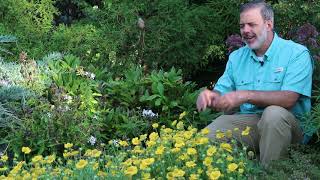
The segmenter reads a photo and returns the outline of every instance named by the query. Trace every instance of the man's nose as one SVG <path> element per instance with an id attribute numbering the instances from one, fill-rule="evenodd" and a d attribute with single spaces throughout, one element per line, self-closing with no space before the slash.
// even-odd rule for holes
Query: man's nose
<path id="1" fill-rule="evenodd" d="M 244 25 L 241 29 L 241 30 L 243 33 L 247 33 L 251 31 L 251 29 L 248 25 Z"/>

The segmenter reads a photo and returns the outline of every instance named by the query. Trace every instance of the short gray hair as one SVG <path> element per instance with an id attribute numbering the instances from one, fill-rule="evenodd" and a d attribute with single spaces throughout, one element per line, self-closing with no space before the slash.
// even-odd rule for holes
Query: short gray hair
<path id="1" fill-rule="evenodd" d="M 240 8 L 240 14 L 250 9 L 256 8 L 260 8 L 261 10 L 261 15 L 264 20 L 272 20 L 270 21 L 274 22 L 274 14 L 273 9 L 271 5 L 267 3 L 262 0 L 254 0 L 247 3 L 241 5 Z"/>

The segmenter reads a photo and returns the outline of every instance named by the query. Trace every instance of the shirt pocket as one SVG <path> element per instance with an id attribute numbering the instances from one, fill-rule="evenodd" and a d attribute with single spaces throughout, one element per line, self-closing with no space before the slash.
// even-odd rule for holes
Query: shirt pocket
<path id="1" fill-rule="evenodd" d="M 276 91 L 281 90 L 282 83 L 284 76 L 284 72 L 274 72 L 272 73 L 268 76 L 266 78 L 263 82 L 263 86 L 262 86 L 264 90 L 269 91 Z"/>
<path id="2" fill-rule="evenodd" d="M 240 80 L 237 80 L 235 84 L 236 86 L 236 90 L 252 90 L 253 82 L 252 80 L 242 79 L 238 79 Z"/>

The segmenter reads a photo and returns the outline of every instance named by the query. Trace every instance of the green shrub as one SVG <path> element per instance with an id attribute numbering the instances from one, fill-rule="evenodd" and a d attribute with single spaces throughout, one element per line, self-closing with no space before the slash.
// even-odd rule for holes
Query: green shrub
<path id="1" fill-rule="evenodd" d="M 24 0 L 19 1 L 11 0 L 5 0 L 0 5 L 0 13 L 1 11 L 0 20 L 5 31 L 4 34 L 11 34 L 16 36 L 19 40 L 18 46 L 13 48 L 13 51 L 17 54 L 23 50 L 27 50 L 30 55 L 38 58 L 42 56 L 46 49 L 45 45 L 46 41 L 46 37 L 52 28 L 54 15 L 58 13 L 55 7 L 53 6 L 54 2 L 53 0 L 30 1 Z"/>
<path id="2" fill-rule="evenodd" d="M 273 5 L 275 13 L 275 24 L 276 30 L 280 33 L 285 37 L 289 37 L 288 36 L 292 30 L 297 30 L 295 29 L 299 27 L 306 23 L 309 23 L 314 25 L 318 29 L 320 29 L 320 10 L 319 12 L 320 6 L 320 1 L 318 0 L 311 1 L 295 0 L 279 0 L 278 2 Z"/>

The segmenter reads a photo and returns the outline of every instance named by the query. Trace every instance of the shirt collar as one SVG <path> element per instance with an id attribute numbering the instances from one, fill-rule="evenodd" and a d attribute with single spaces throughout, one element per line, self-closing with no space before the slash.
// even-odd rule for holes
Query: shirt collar
<path id="1" fill-rule="evenodd" d="M 274 32 L 274 36 L 271 44 L 264 55 L 265 59 L 264 57 L 264 60 L 270 60 L 276 49 L 277 44 L 279 40 L 279 38 L 277 34 L 277 33 Z M 252 49 L 250 49 L 250 55 L 253 60 L 258 61 L 259 61 L 256 55 Z"/>

